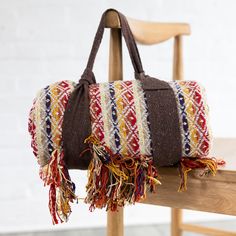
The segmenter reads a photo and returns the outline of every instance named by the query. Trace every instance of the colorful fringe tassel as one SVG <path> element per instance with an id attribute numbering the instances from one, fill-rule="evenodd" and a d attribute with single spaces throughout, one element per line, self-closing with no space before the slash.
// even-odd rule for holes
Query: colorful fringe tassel
<path id="1" fill-rule="evenodd" d="M 211 175 L 215 176 L 218 168 L 218 166 L 222 166 L 225 165 L 225 161 L 223 160 L 218 160 L 214 158 L 205 157 L 199 158 L 188 158 L 184 157 L 180 160 L 179 169 L 179 170 L 181 178 L 181 182 L 179 187 L 178 192 L 186 191 L 187 189 L 187 181 L 188 173 L 193 170 L 196 169 L 202 169 L 203 171 L 201 174 L 201 176 L 206 175 L 213 174 Z"/>
<path id="2" fill-rule="evenodd" d="M 51 160 L 48 164 L 41 168 L 40 172 L 40 176 L 43 181 L 45 186 L 50 186 L 49 195 L 49 207 L 52 218 L 53 224 L 58 224 L 59 219 L 61 223 L 67 221 L 69 216 L 71 212 L 70 203 L 77 199 L 75 193 L 75 185 L 71 180 L 63 159 L 64 153 L 55 149 L 51 155 Z"/>
<path id="3" fill-rule="evenodd" d="M 120 154 L 113 154 L 107 146 L 102 146 L 96 138 L 92 135 L 84 141 L 90 145 L 90 149 L 93 154 L 93 158 L 89 166 L 88 173 L 87 195 L 85 202 L 90 204 L 90 209 L 91 211 L 97 208 L 101 208 L 105 207 L 108 210 L 116 211 L 119 206 L 123 207 L 126 203 L 133 204 L 145 198 L 147 189 L 151 192 L 155 192 L 155 188 L 157 184 L 160 184 L 158 177 L 156 168 L 152 164 L 153 162 L 151 158 L 146 156 L 142 156 L 139 158 L 135 159 L 128 157 L 121 156 Z"/>

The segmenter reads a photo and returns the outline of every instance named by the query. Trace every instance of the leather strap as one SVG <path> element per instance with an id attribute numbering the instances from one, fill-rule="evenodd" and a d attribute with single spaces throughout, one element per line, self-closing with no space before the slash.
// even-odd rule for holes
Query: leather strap
<path id="1" fill-rule="evenodd" d="M 141 79 L 142 86 L 145 92 L 147 105 L 149 113 L 148 117 L 152 143 L 152 151 L 154 163 L 155 167 L 162 166 L 172 166 L 178 163 L 182 155 L 182 148 L 180 128 L 178 113 L 175 95 L 171 87 L 167 82 L 150 77 L 146 75 L 146 79 Z"/>
<path id="2" fill-rule="evenodd" d="M 88 70 L 89 71 L 93 74 L 92 72 L 95 59 L 102 40 L 104 32 L 105 26 L 105 21 L 106 13 L 111 10 L 116 11 L 118 15 L 120 22 L 121 28 L 121 32 L 125 40 L 129 53 L 135 73 L 135 77 L 139 79 L 139 74 L 143 74 L 144 73 L 140 56 L 132 33 L 127 21 L 126 17 L 121 13 L 113 9 L 108 9 L 108 10 L 104 12 L 101 18 L 100 23 L 95 36 L 92 47 L 87 64 L 85 71 L 81 77 L 85 77 L 85 72 L 87 77 Z"/>
<path id="3" fill-rule="evenodd" d="M 150 129 L 151 134 L 154 164 L 157 166 L 167 166 L 176 164 L 181 156 L 181 139 L 179 127 L 178 115 L 174 93 L 167 82 L 145 76 L 140 57 L 133 35 L 126 19 L 120 12 L 116 11 L 119 17 L 121 26 L 121 32 L 124 37 L 135 72 L 135 78 L 140 80 L 146 96 L 146 100 L 149 113 Z M 85 152 L 83 151 L 88 149 L 88 144 L 84 143 L 84 141 L 91 133 L 91 127 L 89 105 L 89 85 L 96 83 L 95 77 L 92 71 L 94 62 L 104 33 L 105 25 L 105 19 L 106 11 L 102 16 L 93 44 L 86 68 L 83 73 L 80 80 L 75 89 L 72 93 L 65 111 L 64 116 L 62 137 L 65 155 L 65 161 L 69 169 L 87 169 L 91 159 L 91 154 L 89 151 Z"/>

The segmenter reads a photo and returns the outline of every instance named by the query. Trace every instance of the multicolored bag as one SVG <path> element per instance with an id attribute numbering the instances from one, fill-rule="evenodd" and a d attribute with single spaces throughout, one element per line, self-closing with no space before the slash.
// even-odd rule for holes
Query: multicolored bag
<path id="1" fill-rule="evenodd" d="M 49 206 L 52 217 L 54 223 L 66 221 L 71 211 L 70 202 L 77 200 L 74 183 L 70 179 L 68 169 L 88 169 L 89 173 L 88 178 L 86 202 L 90 204 L 90 210 L 103 207 L 115 211 L 118 206 L 123 206 L 127 203 L 134 203 L 145 197 L 147 191 L 154 192 L 157 184 L 160 184 L 157 168 L 161 166 L 175 166 L 179 167 L 181 178 L 179 191 L 186 190 L 186 174 L 193 169 L 202 169 L 205 174 L 211 173 L 216 174 L 217 166 L 225 163 L 209 156 L 212 138 L 209 125 L 208 110 L 204 90 L 196 81 L 177 81 L 167 82 L 153 78 L 144 74 L 140 57 L 136 44 L 126 19 L 121 13 L 117 12 L 120 19 L 121 29 L 134 67 L 136 80 L 101 83 L 96 83 L 95 77 L 92 71 L 93 65 L 103 34 L 105 26 L 105 12 L 102 17 L 95 38 L 87 66 L 78 84 L 70 81 L 62 81 L 51 85 L 41 90 L 37 95 L 30 113 L 29 122 L 29 131 L 31 135 L 33 151 L 40 165 L 40 176 L 46 185 L 50 185 L 49 198 Z"/>

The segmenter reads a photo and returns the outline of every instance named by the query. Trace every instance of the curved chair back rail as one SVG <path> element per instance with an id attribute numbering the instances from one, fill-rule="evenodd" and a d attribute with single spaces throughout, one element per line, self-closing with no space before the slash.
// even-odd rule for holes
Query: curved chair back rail
<path id="1" fill-rule="evenodd" d="M 149 22 L 135 19 L 131 18 L 127 18 L 133 34 L 136 40 L 139 44 L 147 45 L 151 45 L 160 43 L 165 41 L 173 37 L 184 35 L 190 35 L 191 31 L 190 29 L 190 25 L 186 23 L 169 23 Z M 120 28 L 120 24 L 119 19 L 115 12 L 111 10 L 111 11 L 107 12 L 106 23 L 106 27 L 109 28 Z"/>
<path id="2" fill-rule="evenodd" d="M 128 18 L 128 21 L 130 25 L 133 34 L 137 42 L 144 45 L 151 45 L 160 43 L 165 41 L 173 37 L 184 35 L 190 35 L 190 28 L 189 24 L 185 23 L 167 23 L 147 22 L 138 20 L 130 18 Z"/>

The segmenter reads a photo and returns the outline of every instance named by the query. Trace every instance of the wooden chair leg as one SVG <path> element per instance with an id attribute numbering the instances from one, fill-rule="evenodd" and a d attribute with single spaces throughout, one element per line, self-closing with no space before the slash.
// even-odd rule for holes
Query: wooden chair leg
<path id="1" fill-rule="evenodd" d="M 111 28 L 110 35 L 110 40 L 109 61 L 109 81 L 123 80 L 122 79 L 123 74 L 122 65 L 122 45 L 121 30 L 118 28 Z M 107 214 L 107 236 L 123 236 L 124 234 L 123 212 L 123 208 L 118 208 L 118 212 L 114 212 L 108 211 Z M 117 21 L 118 17 L 116 13 L 111 13 L 110 16 L 111 17 L 107 16 L 106 23 L 109 28 L 110 24 L 110 28 L 114 23 L 115 21 L 116 25 L 118 25 Z"/>
<path id="2" fill-rule="evenodd" d="M 118 212 L 114 212 L 108 211 L 107 214 L 107 236 L 124 236 L 124 230 L 123 213 L 123 208 L 119 208 L 119 210 Z"/>
<path id="3" fill-rule="evenodd" d="M 182 80 L 183 78 L 183 55 L 182 36 L 176 36 L 174 40 L 174 50 L 173 67 L 173 80 Z"/>
<path id="4" fill-rule="evenodd" d="M 182 209 L 172 208 L 171 209 L 171 236 L 181 236 L 182 234 L 181 223 L 182 225 Z"/>

